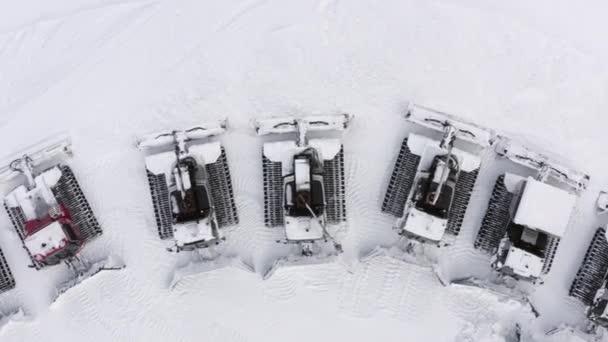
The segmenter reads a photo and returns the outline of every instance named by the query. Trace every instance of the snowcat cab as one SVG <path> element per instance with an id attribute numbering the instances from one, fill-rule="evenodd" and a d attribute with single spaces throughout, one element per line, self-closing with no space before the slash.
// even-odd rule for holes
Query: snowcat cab
<path id="1" fill-rule="evenodd" d="M 308 149 L 294 156 L 293 167 L 293 173 L 283 177 L 284 189 L 284 197 L 285 221 L 286 235 L 294 240 L 298 240 L 297 236 L 299 232 L 306 232 L 304 240 L 315 240 L 323 238 L 325 221 L 325 198 L 323 184 L 323 165 L 319 159 L 316 150 L 312 149 Z M 311 255 L 311 251 L 305 250 L 305 255 Z"/>
<path id="2" fill-rule="evenodd" d="M 54 141 L 49 141 L 41 148 L 33 148 L 22 153 L 2 170 L 3 179 L 17 184 L 4 198 L 4 205 L 15 229 L 32 261 L 31 267 L 39 269 L 65 262 L 74 272 L 74 279 L 69 280 L 57 290 L 60 294 L 86 277 L 108 269 L 121 269 L 125 266 L 118 262 L 108 268 L 106 260 L 90 263 L 80 256 L 81 248 L 103 233 L 100 226 L 70 167 L 63 162 L 64 156 L 71 156 L 71 144 L 67 138 L 61 137 Z"/>
<path id="3" fill-rule="evenodd" d="M 263 147 L 263 162 L 265 213 L 265 224 L 269 227 L 284 227 L 285 238 L 276 242 L 299 245 L 300 255 L 307 257 L 331 257 L 341 252 L 341 247 L 334 239 L 330 230 L 338 227 L 346 221 L 343 148 L 339 139 L 329 138 L 308 139 L 307 135 L 308 131 L 341 131 L 347 128 L 351 117 L 347 114 L 332 116 L 314 116 L 299 118 L 275 118 L 255 121 L 257 135 L 297 133 L 296 141 L 289 140 L 266 142 Z M 290 259 L 295 263 L 309 262 L 311 259 L 301 259 L 297 256 Z M 267 276 L 279 266 L 275 264 L 266 275 Z M 285 263 L 285 259 L 276 263 Z"/>
<path id="4" fill-rule="evenodd" d="M 498 155 L 536 171 L 538 175 L 525 177 L 517 174 L 508 172 L 499 176 L 492 193 L 490 201 L 475 242 L 475 247 L 493 255 L 492 268 L 506 275 L 525 280 L 536 281 L 549 272 L 559 243 L 566 230 L 579 193 L 586 188 L 589 179 L 587 175 L 568 168 L 542 155 L 517 144 L 506 138 L 502 138 L 496 147 Z"/>
<path id="5" fill-rule="evenodd" d="M 158 232 L 161 239 L 173 239 L 175 243 L 175 251 L 190 251 L 218 244 L 224 237 L 220 228 L 238 223 L 238 218 L 234 201 L 231 181 L 225 151 L 219 142 L 201 140 L 223 133 L 225 129 L 225 121 L 207 123 L 189 129 L 156 133 L 144 137 L 139 144 L 140 149 L 146 152 L 145 162 L 155 214 Z"/>
<path id="6" fill-rule="evenodd" d="M 400 234 L 412 239 L 442 245 L 449 245 L 459 233 L 481 163 L 480 156 L 486 148 L 492 144 L 494 135 L 492 131 L 461 120 L 449 115 L 419 106 L 410 105 L 406 114 L 406 120 L 430 130 L 427 134 L 410 133 L 403 141 L 383 202 L 382 211 L 398 218 L 396 228 Z"/>

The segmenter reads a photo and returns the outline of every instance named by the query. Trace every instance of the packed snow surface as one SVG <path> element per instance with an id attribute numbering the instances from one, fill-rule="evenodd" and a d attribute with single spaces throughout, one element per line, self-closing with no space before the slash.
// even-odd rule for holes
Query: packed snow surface
<path id="1" fill-rule="evenodd" d="M 7 317 L 0 333 L 1 341 L 369 341 L 510 341 L 517 321 L 538 341 L 555 340 L 543 333 L 562 324 L 584 325 L 583 307 L 566 296 L 595 228 L 607 220 L 595 215 L 597 193 L 608 185 L 605 156 L 608 98 L 606 2 L 593 0 L 578 4 L 569 1 L 389 0 L 380 2 L 327 0 L 307 1 L 233 0 L 210 2 L 194 0 L 72 0 L 19 2 L 0 0 L 0 140 L 5 156 L 44 138 L 64 131 L 72 137 L 74 157 L 69 161 L 105 233 L 84 249 L 83 257 L 91 261 L 110 254 L 118 254 L 127 266 L 124 270 L 98 273 L 60 296 L 54 303 L 55 289 L 70 274 L 64 264 L 39 271 L 27 267 L 30 261 L 6 215 L 0 215 L 0 244 L 17 281 L 16 289 L 0 296 L 0 309 Z M 391 246 L 397 242 L 393 219 L 380 213 L 381 200 L 402 140 L 413 128 L 402 119 L 408 100 L 462 116 L 478 124 L 549 149 L 592 175 L 592 181 L 573 211 L 549 275 L 530 297 L 541 317 L 535 320 L 522 304 L 487 290 L 457 286 L 442 286 L 433 270 L 385 256 L 363 258 L 378 246 Z M 337 234 L 345 252 L 333 263 L 280 267 L 265 281 L 261 276 L 278 258 L 288 256 L 294 247 L 274 243 L 284 233 L 264 227 L 261 151 L 263 139 L 255 134 L 252 118 L 340 113 L 356 115 L 348 130 L 343 133 L 349 226 Z M 221 137 L 231 169 L 240 224 L 226 232 L 227 240 L 220 251 L 228 258 L 205 264 L 206 255 L 171 254 L 157 235 L 142 153 L 137 149 L 137 138 L 151 132 L 187 127 L 228 117 L 228 130 Z M 438 259 L 442 277 L 485 276 L 489 271 L 489 258 L 471 248 L 495 179 L 507 167 L 488 153 L 482 160 L 494 166 L 481 171 L 459 239 Z"/>

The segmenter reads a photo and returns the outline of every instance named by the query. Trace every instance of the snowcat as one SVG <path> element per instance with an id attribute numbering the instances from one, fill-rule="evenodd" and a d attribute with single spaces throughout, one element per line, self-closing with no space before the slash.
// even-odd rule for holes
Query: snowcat
<path id="1" fill-rule="evenodd" d="M 348 126 L 352 116 L 346 114 L 330 116 L 287 117 L 258 120 L 254 124 L 258 135 L 293 133 L 296 139 L 264 142 L 263 147 L 264 213 L 266 227 L 280 227 L 284 229 L 284 238 L 276 242 L 297 245 L 299 249 L 293 256 L 277 261 L 268 271 L 264 277 L 269 277 L 279 266 L 287 264 L 306 264 L 323 262 L 334 257 L 342 252 L 341 245 L 335 240 L 334 233 L 346 220 L 344 159 L 342 142 L 337 138 L 322 138 L 308 139 L 308 132 L 344 131 Z"/>
<path id="2" fill-rule="evenodd" d="M 474 244 L 476 248 L 492 255 L 492 267 L 501 274 L 517 280 L 525 280 L 534 283 L 542 281 L 542 277 L 549 272 L 560 241 L 569 225 L 570 216 L 574 208 L 579 194 L 587 187 L 589 176 L 535 151 L 504 137 L 500 137 L 496 147 L 498 156 L 509 160 L 535 172 L 535 176 L 526 176 L 511 172 L 501 174 L 495 183 L 487 209 Z"/>
<path id="3" fill-rule="evenodd" d="M 420 106 L 410 105 L 405 115 L 408 121 L 422 127 L 428 131 L 421 134 L 412 132 L 404 139 L 386 191 L 381 210 L 397 218 L 395 229 L 408 240 L 408 244 L 415 244 L 419 242 L 442 246 L 450 245 L 459 234 L 481 163 L 481 154 L 492 144 L 494 136 L 493 131 L 462 120 L 453 116 Z"/>
<path id="4" fill-rule="evenodd" d="M 215 246 L 225 239 L 222 228 L 237 224 L 239 221 L 234 200 L 232 184 L 225 150 L 219 141 L 210 141 L 209 139 L 226 131 L 226 120 L 209 122 L 186 129 L 159 132 L 145 136 L 138 144 L 139 148 L 145 152 L 145 164 L 159 237 L 163 240 L 172 240 L 175 246 L 168 251 L 193 251 Z"/>
<path id="5" fill-rule="evenodd" d="M 15 185 L 4 197 L 4 206 L 13 226 L 32 262 L 30 266 L 38 270 L 63 263 L 73 270 L 73 278 L 64 283 L 58 290 L 59 294 L 86 278 L 103 270 L 121 269 L 125 266 L 114 258 L 91 263 L 79 256 L 82 249 L 95 238 L 102 234 L 102 230 L 72 170 L 67 164 L 64 158 L 72 155 L 71 142 L 65 136 L 53 141 L 46 141 L 46 146 L 19 153 L 20 157 L 14 159 L 2 171 L 5 180 Z"/>

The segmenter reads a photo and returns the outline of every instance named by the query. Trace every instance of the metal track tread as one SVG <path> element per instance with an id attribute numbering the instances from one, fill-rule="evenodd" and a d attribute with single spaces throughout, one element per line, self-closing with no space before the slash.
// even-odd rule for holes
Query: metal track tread
<path id="1" fill-rule="evenodd" d="M 547 246 L 545 253 L 545 257 L 543 265 L 542 273 L 544 274 L 548 274 L 550 272 L 553 262 L 554 259 L 561 240 L 559 237 L 549 237 L 550 240 Z"/>
<path id="2" fill-rule="evenodd" d="M 407 144 L 408 139 L 406 137 L 402 143 L 401 148 L 394 167 L 385 195 L 382 206 L 382 212 L 388 213 L 396 217 L 402 217 L 404 212 L 405 205 L 414 181 L 420 161 L 420 156 L 412 154 Z"/>
<path id="3" fill-rule="evenodd" d="M 80 233 L 80 236 L 83 241 L 88 241 L 102 234 L 102 230 L 98 222 L 71 169 L 65 165 L 60 165 L 59 168 L 62 173 L 62 175 L 57 184 L 53 189 L 53 192 L 59 202 L 67 207 L 71 214 L 73 223 Z"/>
<path id="4" fill-rule="evenodd" d="M 8 266 L 6 259 L 1 249 L 0 250 L 0 294 L 14 288 L 16 283 L 13 275 L 11 271 Z"/>
<path id="5" fill-rule="evenodd" d="M 264 209 L 265 225 L 268 227 L 284 226 L 284 218 L 282 205 L 283 199 L 282 167 L 281 162 L 274 162 L 267 158 L 262 153 L 263 163 L 264 202 Z"/>
<path id="6" fill-rule="evenodd" d="M 509 209 L 514 195 L 507 190 L 504 181 L 504 175 L 500 175 L 497 180 L 492 193 L 485 216 L 484 217 L 474 245 L 476 249 L 481 249 L 489 253 L 494 253 L 500 244 L 500 240 L 504 237 L 511 219 Z"/>
<path id="7" fill-rule="evenodd" d="M 596 292 L 601 286 L 608 267 L 608 242 L 606 239 L 606 229 L 602 227 L 597 229 L 575 278 L 570 288 L 569 295 L 578 299 L 586 305 L 591 305 L 595 296 Z"/>
<path id="8" fill-rule="evenodd" d="M 469 203 L 471 195 L 479 173 L 479 169 L 476 169 L 470 172 L 461 171 L 456 185 L 455 192 L 451 208 L 450 209 L 447 227 L 448 232 L 456 236 L 460 233 L 461 228 Z"/>
<path id="9" fill-rule="evenodd" d="M 28 249 L 25 246 L 24 240 L 25 238 L 25 228 L 24 230 L 25 222 L 25 216 L 21 207 L 8 207 L 5 202 L 4 207 L 8 214 L 14 229 L 17 233 L 23 243 L 23 247 L 26 251 L 31 260 L 33 266 L 38 270 L 44 267 L 44 265 L 35 260 Z"/>
<path id="10" fill-rule="evenodd" d="M 150 191 L 151 198 L 153 203 L 154 211 L 159 236 L 162 240 L 173 238 L 173 220 L 169 194 L 165 174 L 156 175 L 147 170 L 147 175 Z"/>
<path id="11" fill-rule="evenodd" d="M 238 224 L 239 220 L 237 214 L 229 167 L 227 161 L 225 150 L 222 146 L 220 156 L 216 162 L 206 165 L 206 169 L 209 177 L 209 185 L 214 209 L 219 227 L 223 227 Z"/>
<path id="12" fill-rule="evenodd" d="M 346 221 L 345 183 L 344 164 L 344 154 L 342 146 L 339 152 L 332 160 L 324 160 L 324 171 L 323 178 L 326 206 L 326 213 L 328 224 L 337 224 Z"/>

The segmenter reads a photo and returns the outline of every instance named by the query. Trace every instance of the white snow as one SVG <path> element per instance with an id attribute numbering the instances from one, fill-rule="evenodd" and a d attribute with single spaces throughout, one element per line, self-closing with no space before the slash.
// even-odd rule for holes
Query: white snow
<path id="1" fill-rule="evenodd" d="M 536 332 L 534 341 L 545 341 L 544 332 L 562 323 L 581 326 L 585 322 L 581 306 L 569 300 L 566 294 L 594 231 L 605 218 L 595 217 L 596 194 L 608 184 L 605 155 L 608 70 L 606 2 L 595 0 L 579 3 L 564 0 L 510 1 L 385 0 L 381 2 L 324 0 L 291 2 L 230 0 L 213 3 L 193 0 L 104 0 L 0 1 L 0 141 L 5 155 L 55 132 L 68 131 L 73 141 L 73 168 L 105 232 L 82 251 L 87 259 L 110 252 L 123 256 L 127 269 L 97 275 L 62 295 L 51 307 L 54 289 L 68 272 L 63 265 L 40 272 L 27 268 L 29 261 L 5 214 L 0 216 L 0 245 L 17 280 L 17 289 L 0 296 L 2 312 L 22 306 L 29 320 L 6 324 L 0 332 L 1 341 L 189 341 L 204 338 L 211 341 L 467 341 L 504 340 L 521 313 L 519 305 L 482 290 L 443 287 L 430 270 L 387 258 L 357 261 L 377 246 L 395 244 L 394 219 L 381 214 L 379 208 L 401 140 L 413 130 L 401 118 L 408 100 L 462 116 L 476 123 L 547 146 L 593 176 L 562 238 L 551 273 L 530 298 L 542 315 L 528 328 Z M 292 246 L 274 243 L 284 232 L 264 227 L 261 161 L 262 139 L 253 132 L 251 119 L 283 115 L 300 116 L 345 112 L 356 115 L 344 137 L 349 230 L 339 236 L 345 252 L 336 263 L 279 269 L 264 282 L 259 275 L 279 258 L 290 253 Z M 136 137 L 148 132 L 194 126 L 197 122 L 229 117 L 228 131 L 219 138 L 227 150 L 241 223 L 226 233 L 225 251 L 239 257 L 257 273 L 227 267 L 192 275 L 168 289 L 177 266 L 190 264 L 190 255 L 167 253 L 157 234 L 141 154 L 136 148 Z M 494 180 L 506 164 L 487 155 L 488 169 L 482 168 L 469 212 L 457 241 L 441 261 L 447 278 L 487 272 L 490 259 L 471 248 Z"/>
<path id="2" fill-rule="evenodd" d="M 568 226 L 569 220 L 576 201 L 576 196 L 571 194 L 564 190 L 536 180 L 532 177 L 528 177 L 525 184 L 521 198 L 515 215 L 513 219 L 515 223 L 546 232 L 555 236 L 560 237 L 564 236 L 565 231 Z"/>

